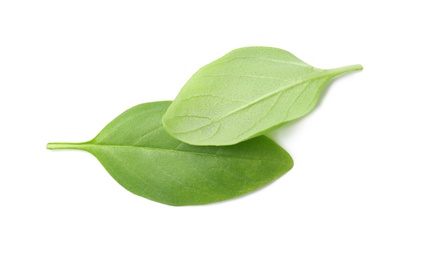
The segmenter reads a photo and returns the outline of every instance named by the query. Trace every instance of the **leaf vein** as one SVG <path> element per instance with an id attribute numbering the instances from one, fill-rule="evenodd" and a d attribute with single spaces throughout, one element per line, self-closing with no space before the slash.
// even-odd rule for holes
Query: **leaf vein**
<path id="1" fill-rule="evenodd" d="M 135 145 L 136 144 L 148 135 L 153 133 L 154 132 L 155 132 L 163 128 L 163 127 L 161 124 L 160 126 L 152 130 L 151 130 L 137 139 L 132 145 Z"/>

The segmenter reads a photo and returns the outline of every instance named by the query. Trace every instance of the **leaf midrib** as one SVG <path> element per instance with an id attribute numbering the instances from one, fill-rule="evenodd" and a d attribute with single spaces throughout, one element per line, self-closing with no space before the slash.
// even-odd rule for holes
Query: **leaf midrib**
<path id="1" fill-rule="evenodd" d="M 181 150 L 177 150 L 162 148 L 146 147 L 142 146 L 122 145 L 103 144 L 89 143 L 76 143 L 72 144 L 68 144 L 71 145 L 67 148 L 60 148 L 63 149 L 71 149 L 84 150 L 90 152 L 94 151 L 90 148 L 95 147 L 105 147 L 120 148 L 141 149 L 146 150 L 159 151 L 183 153 L 198 155 L 203 156 L 215 157 L 230 158 L 231 158 L 254 161 L 268 161 L 272 162 L 281 161 L 281 159 L 274 160 L 250 158 L 234 156 L 216 154 L 204 153 L 188 151 Z"/>
<path id="2" fill-rule="evenodd" d="M 328 73 L 328 71 L 319 71 L 321 72 L 311 74 L 311 75 L 315 75 L 303 79 L 296 82 L 294 84 L 284 85 L 280 87 L 276 90 L 262 96 L 243 106 L 231 111 L 223 116 L 219 118 L 213 119 L 213 121 L 215 121 L 220 120 L 229 116 L 244 109 L 254 105 L 281 92 L 288 90 L 305 83 L 324 77 L 328 76 L 332 73 Z"/>

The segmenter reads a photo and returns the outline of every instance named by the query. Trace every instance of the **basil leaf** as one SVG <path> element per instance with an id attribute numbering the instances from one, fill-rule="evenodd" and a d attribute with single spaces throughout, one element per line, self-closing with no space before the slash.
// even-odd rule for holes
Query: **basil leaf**
<path id="1" fill-rule="evenodd" d="M 174 137 L 184 142 L 195 145 L 228 145 L 235 144 L 266 132 L 289 121 L 302 117 L 314 108 L 326 83 L 335 76 L 348 72 L 362 69 L 362 65 L 354 65 L 335 69 L 323 70 L 315 68 L 305 63 L 290 53 L 280 49 L 265 47 L 247 47 L 232 51 L 221 58 L 203 67 L 189 79 L 163 117 L 163 121 L 166 131 Z"/>
<path id="2" fill-rule="evenodd" d="M 169 136 L 163 128 L 161 119 L 171 102 L 165 101 L 138 105 L 126 111 L 111 122 L 91 141 L 83 143 L 49 143 L 47 149 L 75 149 L 84 150 L 93 154 L 102 164 L 114 179 L 125 188 L 133 193 L 158 202 L 171 205 L 189 205 L 204 204 L 233 198 L 255 190 L 273 181 L 292 168 L 293 162 L 289 154 L 271 140 L 263 136 L 232 146 L 222 147 L 192 146 L 181 142 Z"/>

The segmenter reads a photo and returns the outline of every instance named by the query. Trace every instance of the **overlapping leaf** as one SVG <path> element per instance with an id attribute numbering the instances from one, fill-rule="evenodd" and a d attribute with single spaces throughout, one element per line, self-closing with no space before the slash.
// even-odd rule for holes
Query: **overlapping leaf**
<path id="1" fill-rule="evenodd" d="M 288 52 L 280 49 L 265 47 L 248 47 L 235 50 L 221 58 L 205 66 L 193 75 L 182 89 L 164 116 L 163 121 L 166 130 L 174 137 L 184 142 L 195 145 L 231 145 L 265 133 L 271 129 L 290 121 L 301 117 L 311 111 L 317 103 L 323 88 L 330 79 L 338 75 L 348 72 L 362 69 L 361 65 L 356 65 L 328 70 L 317 69 L 307 64 Z"/>

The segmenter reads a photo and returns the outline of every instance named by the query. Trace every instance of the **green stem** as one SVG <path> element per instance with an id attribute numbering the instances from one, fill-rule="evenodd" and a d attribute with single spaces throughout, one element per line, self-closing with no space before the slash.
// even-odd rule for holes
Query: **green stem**
<path id="1" fill-rule="evenodd" d="M 343 74 L 349 72 L 358 71 L 363 69 L 362 65 L 358 64 L 354 64 L 356 65 L 351 65 L 338 68 L 328 70 L 331 74 L 335 76 Z"/>
<path id="2" fill-rule="evenodd" d="M 86 144 L 84 143 L 66 143 L 54 142 L 52 143 L 48 143 L 46 148 L 50 150 L 68 149 L 75 149 L 79 150 L 83 149 Z"/>

